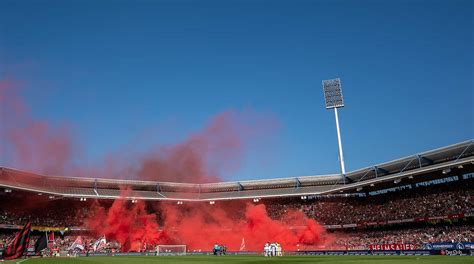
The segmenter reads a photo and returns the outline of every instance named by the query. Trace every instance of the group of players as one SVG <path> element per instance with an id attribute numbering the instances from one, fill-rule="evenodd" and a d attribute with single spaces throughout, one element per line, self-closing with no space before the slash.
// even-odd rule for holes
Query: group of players
<path id="1" fill-rule="evenodd" d="M 282 256 L 282 250 L 281 245 L 277 242 L 272 242 L 274 243 L 267 242 L 264 246 L 264 255 L 265 257 Z"/>
<path id="2" fill-rule="evenodd" d="M 226 255 L 227 251 L 227 246 L 225 245 L 221 245 L 215 244 L 213 248 L 213 254 L 216 255 Z"/>

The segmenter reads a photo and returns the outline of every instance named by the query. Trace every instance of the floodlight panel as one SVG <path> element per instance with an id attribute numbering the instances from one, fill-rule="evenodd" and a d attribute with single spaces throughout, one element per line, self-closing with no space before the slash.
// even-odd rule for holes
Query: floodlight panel
<path id="1" fill-rule="evenodd" d="M 325 104 L 327 109 L 344 107 L 343 97 L 341 84 L 340 79 L 341 78 L 337 78 L 335 79 L 323 80 L 322 82 L 325 99 Z"/>

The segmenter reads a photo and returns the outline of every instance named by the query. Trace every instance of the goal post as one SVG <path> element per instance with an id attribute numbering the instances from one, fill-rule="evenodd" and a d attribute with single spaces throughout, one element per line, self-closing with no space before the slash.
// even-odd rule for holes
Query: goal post
<path id="1" fill-rule="evenodd" d="M 182 256 L 186 255 L 186 245 L 158 245 L 157 248 L 157 256 Z"/>

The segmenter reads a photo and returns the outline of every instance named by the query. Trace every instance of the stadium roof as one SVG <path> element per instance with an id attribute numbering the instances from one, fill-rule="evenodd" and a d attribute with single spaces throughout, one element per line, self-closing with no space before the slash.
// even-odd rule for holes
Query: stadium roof
<path id="1" fill-rule="evenodd" d="M 110 179 L 46 176 L 4 167 L 0 167 L 0 187 L 47 194 L 58 197 L 112 199 L 116 199 L 122 196 L 129 199 L 199 201 L 277 197 L 336 194 L 352 192 L 356 192 L 369 186 L 382 185 L 386 183 L 398 184 L 404 178 L 412 179 L 420 175 L 450 171 L 463 166 L 474 167 L 474 140 L 469 140 L 463 142 L 409 156 L 399 159 L 352 171 L 346 174 L 344 178 L 339 174 L 294 177 L 273 179 L 198 184 Z M 129 189 L 124 195 L 122 189 Z"/>

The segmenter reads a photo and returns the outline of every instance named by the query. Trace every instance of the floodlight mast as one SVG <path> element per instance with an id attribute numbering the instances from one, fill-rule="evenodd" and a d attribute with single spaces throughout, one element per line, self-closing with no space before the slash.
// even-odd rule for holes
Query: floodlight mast
<path id="1" fill-rule="evenodd" d="M 340 78 L 333 79 L 323 80 L 322 82 L 325 99 L 325 103 L 326 109 L 334 109 L 336 125 L 338 144 L 339 154 L 339 158 L 341 170 L 342 177 L 345 184 L 345 175 L 346 175 L 342 144 L 340 132 L 340 128 L 338 114 L 338 108 L 344 107 L 344 103 L 343 99 L 341 83 Z"/>

